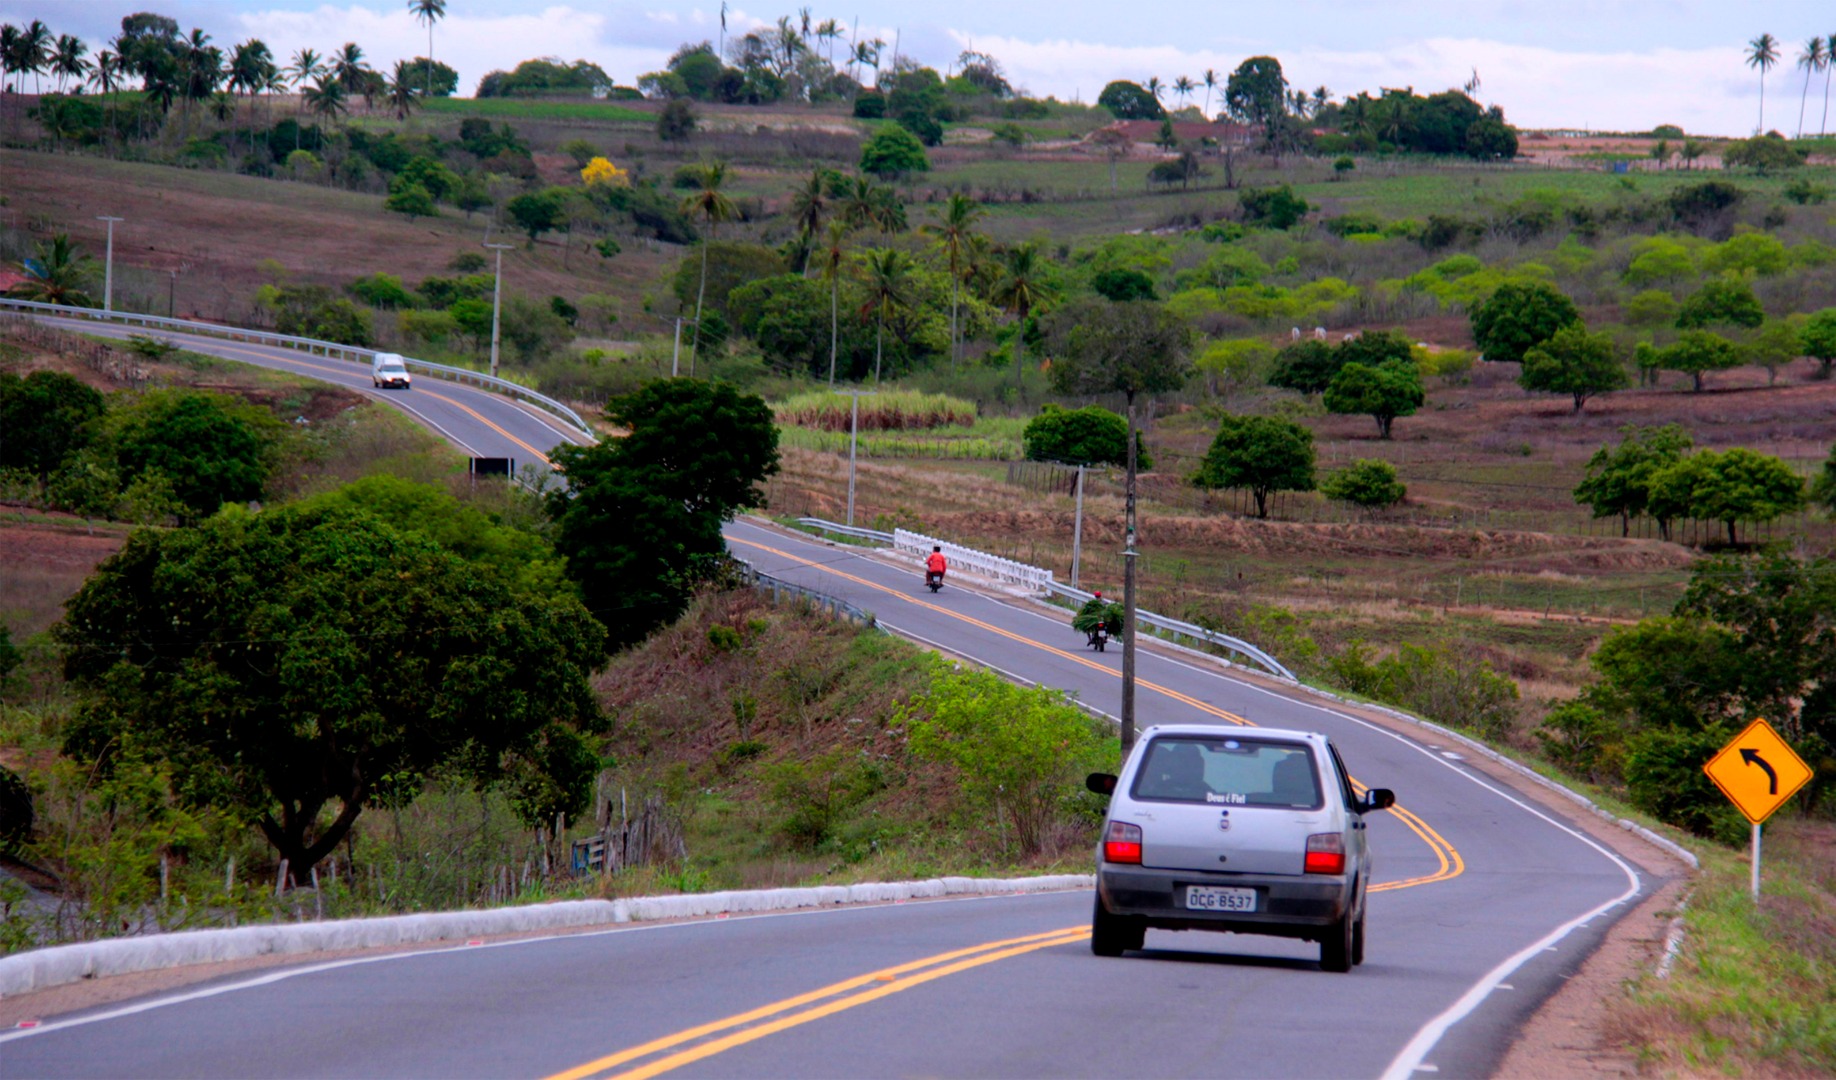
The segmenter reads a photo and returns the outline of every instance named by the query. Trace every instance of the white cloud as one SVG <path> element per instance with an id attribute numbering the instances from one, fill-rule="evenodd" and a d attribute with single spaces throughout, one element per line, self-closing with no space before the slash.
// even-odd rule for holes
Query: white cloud
<path id="1" fill-rule="evenodd" d="M 1325 85 L 1338 95 L 1410 85 L 1424 94 L 1462 85 L 1476 68 L 1482 80 L 1478 98 L 1503 105 L 1510 121 L 1522 127 L 1586 127 L 1598 130 L 1647 130 L 1661 123 L 1677 123 L 1693 133 L 1746 135 L 1756 123 L 1758 82 L 1746 72 L 1737 47 L 1684 50 L 1659 48 L 1645 52 L 1581 53 L 1477 39 L 1431 38 L 1400 48 L 1377 51 L 1339 51 L 1305 48 L 1276 50 L 1292 85 L 1309 88 Z M 1197 79 L 1206 67 L 1217 67 L 1216 55 L 1167 46 L 1116 46 L 1064 39 L 1034 40 L 977 36 L 974 44 L 1002 59 L 1011 81 L 1036 93 L 1092 102 L 1105 83 L 1116 78 L 1143 81 L 1152 74 L 1169 83 L 1183 73 Z M 1768 80 L 1767 125 L 1789 133 L 1796 130 L 1799 81 L 1792 83 L 1776 71 Z M 1807 111 L 1807 126 L 1815 128 L 1816 104 Z M 1220 83 L 1229 72 L 1219 67 Z M 1202 104 L 1202 90 L 1192 102 Z"/>

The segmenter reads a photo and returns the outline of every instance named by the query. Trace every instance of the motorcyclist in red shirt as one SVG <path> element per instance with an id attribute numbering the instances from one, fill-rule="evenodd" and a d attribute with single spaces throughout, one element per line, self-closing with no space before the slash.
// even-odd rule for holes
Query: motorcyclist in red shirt
<path id="1" fill-rule="evenodd" d="M 926 584 L 934 587 L 942 584 L 947 568 L 947 558 L 942 554 L 940 545 L 934 545 L 932 553 L 925 559 L 926 573 Z"/>

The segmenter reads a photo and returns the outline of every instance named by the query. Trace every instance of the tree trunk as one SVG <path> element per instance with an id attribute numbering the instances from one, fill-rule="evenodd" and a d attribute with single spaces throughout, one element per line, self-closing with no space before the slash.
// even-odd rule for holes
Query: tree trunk
<path id="1" fill-rule="evenodd" d="M 881 377 L 881 365 L 884 319 L 882 314 L 877 324 L 876 337 L 876 350 L 874 376 L 875 384 L 879 384 Z"/>
<path id="2" fill-rule="evenodd" d="M 1736 527 L 1736 521 L 1732 519 L 1727 519 L 1725 523 L 1727 527 L 1729 544 L 1733 546 L 1737 544 Z"/>
<path id="3" fill-rule="evenodd" d="M 958 293 L 959 283 L 955 268 L 952 267 L 951 345 L 952 371 L 953 376 L 957 373 L 959 357 L 958 328 Z"/>
<path id="4" fill-rule="evenodd" d="M 1693 392 L 1700 393 L 1703 388 L 1704 373 L 1699 371 L 1697 372 L 1692 372 L 1693 386 Z"/>
<path id="5" fill-rule="evenodd" d="M 1379 429 L 1381 440 L 1389 440 L 1391 437 L 1391 424 L 1393 418 L 1377 414 L 1374 418 Z"/>
<path id="6" fill-rule="evenodd" d="M 1016 394 L 1023 396 L 1023 371 L 1022 360 L 1024 351 L 1025 313 L 1021 312 L 1015 335 L 1013 348 L 1016 385 Z"/>
<path id="7" fill-rule="evenodd" d="M 1629 514 L 1622 510 L 1620 514 L 1622 522 L 1622 538 L 1629 538 Z"/>
<path id="8" fill-rule="evenodd" d="M 1120 735 L 1122 759 L 1126 760 L 1135 740 L 1136 600 L 1136 498 L 1137 454 L 1134 392 L 1126 394 L 1127 448 L 1125 510 L 1125 561 L 1122 678 L 1122 697 L 1120 705 Z"/>
<path id="9" fill-rule="evenodd" d="M 829 369 L 829 384 L 832 388 L 835 382 L 838 346 L 838 301 L 839 275 L 838 270 L 832 278 L 832 302 L 831 353 Z"/>
<path id="10" fill-rule="evenodd" d="M 1267 503 L 1268 491 L 1258 488 L 1253 488 L 1252 493 L 1257 509 L 1257 518 L 1262 519 L 1267 519 Z"/>
<path id="11" fill-rule="evenodd" d="M 709 237 L 704 238 L 700 279 L 697 301 L 694 331 L 691 340 L 691 353 L 690 372 L 693 373 L 698 350 L 698 345 L 706 281 L 708 250 L 712 237 L 711 222 Z"/>
<path id="12" fill-rule="evenodd" d="M 1574 404 L 1572 414 L 1579 414 L 1582 410 L 1587 394 L 1578 392 L 1573 395 Z"/>

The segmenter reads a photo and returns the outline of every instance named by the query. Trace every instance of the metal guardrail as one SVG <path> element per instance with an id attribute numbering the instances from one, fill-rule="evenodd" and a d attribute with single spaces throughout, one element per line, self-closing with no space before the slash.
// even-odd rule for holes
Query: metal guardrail
<path id="1" fill-rule="evenodd" d="M 894 543 L 894 534 L 886 532 L 855 527 L 811 517 L 803 517 L 796 519 L 799 525 L 831 533 L 890 544 Z"/>
<path id="2" fill-rule="evenodd" d="M 291 349 L 357 363 L 371 362 L 378 350 L 264 331 L 135 313 L 85 308 L 0 298 L 0 309 L 164 330 Z M 598 436 L 574 410 L 560 402 L 508 380 L 465 369 L 404 356 L 405 363 L 434 375 L 527 400 L 564 420 L 589 439 L 597 442 Z"/>
<path id="3" fill-rule="evenodd" d="M 781 600 L 787 595 L 827 609 L 838 617 L 852 620 L 870 628 L 877 628 L 877 619 L 875 615 L 847 601 L 760 571 L 744 560 L 735 558 L 742 568 L 742 576 L 757 589 L 771 593 L 774 599 Z"/>
<path id="4" fill-rule="evenodd" d="M 942 546 L 951 563 L 995 577 L 1027 585 L 1081 604 L 1093 598 L 1094 594 L 1059 583 L 1052 571 L 1009 560 L 905 530 L 898 530 L 892 534 L 848 526 L 818 518 L 804 517 L 797 522 L 809 528 L 888 543 L 898 550 L 920 555 L 928 553 L 932 545 Z M 1269 654 L 1253 645 L 1232 636 L 1139 609 L 1136 613 L 1137 622 L 1166 635 L 1185 638 L 1226 649 L 1249 660 L 1281 678 L 1298 681 L 1292 672 Z"/>
<path id="5" fill-rule="evenodd" d="M 933 547 L 940 547 L 950 564 L 1002 580 L 1037 589 L 1046 589 L 1054 581 L 1052 571 L 1000 557 L 904 529 L 896 529 L 893 544 L 895 550 L 922 557 L 929 554 Z"/>

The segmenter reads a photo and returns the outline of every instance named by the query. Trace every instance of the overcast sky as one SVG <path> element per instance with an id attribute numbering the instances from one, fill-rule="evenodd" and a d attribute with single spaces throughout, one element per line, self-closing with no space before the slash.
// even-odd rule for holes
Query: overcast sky
<path id="1" fill-rule="evenodd" d="M 1249 55 L 1276 55 L 1295 87 L 1327 87 L 1336 97 L 1390 85 L 1430 92 L 1460 85 L 1478 71 L 1481 101 L 1503 106 L 1510 121 L 1523 127 L 1643 130 L 1668 122 L 1702 134 L 1747 135 L 1758 122 L 1760 79 L 1744 62 L 1745 43 L 1765 31 L 1781 40 L 1781 60 L 1765 80 L 1766 127 L 1796 133 L 1806 74 L 1795 65 L 1807 38 L 1836 31 L 1836 7 L 1795 0 L 1292 0 L 1283 3 L 1189 0 L 1090 3 L 1025 0 L 929 0 L 922 4 L 855 0 L 845 6 L 813 4 L 816 20 L 833 17 L 864 38 L 898 39 L 899 51 L 942 69 L 968 46 L 997 55 L 1015 84 L 1035 94 L 1090 101 L 1109 79 L 1200 77 L 1208 67 L 1223 77 Z M 484 73 L 539 55 L 590 59 L 624 85 L 661 66 L 679 43 L 718 36 L 720 4 L 513 0 L 447 0 L 447 16 L 434 27 L 433 56 L 460 71 L 462 94 L 470 94 Z M 312 0 L 0 0 L 0 22 L 45 21 L 54 33 L 74 33 L 98 49 L 128 13 L 150 9 L 202 29 L 222 46 L 258 36 L 283 60 L 302 46 L 324 53 L 355 40 L 377 68 L 427 52 L 427 33 L 401 2 L 324 3 Z M 798 9 L 729 2 L 729 32 L 768 22 Z M 1814 133 L 1823 123 L 1824 76 L 1811 80 L 1804 126 Z"/>

